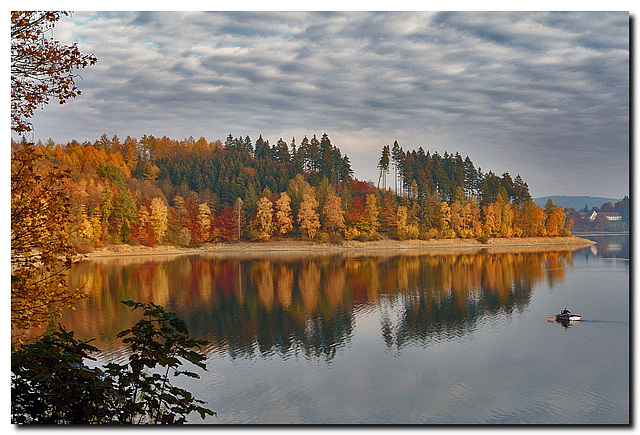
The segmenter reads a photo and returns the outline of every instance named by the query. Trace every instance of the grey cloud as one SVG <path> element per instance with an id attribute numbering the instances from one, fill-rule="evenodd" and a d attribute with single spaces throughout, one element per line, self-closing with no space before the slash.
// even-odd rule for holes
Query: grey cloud
<path id="1" fill-rule="evenodd" d="M 82 72 L 83 97 L 68 104 L 64 111 L 46 109 L 33 121 L 37 131 L 60 142 L 74 138 L 77 131 L 103 133 L 106 125 L 116 130 L 110 134 L 141 136 L 153 130 L 167 136 L 205 136 L 208 140 L 224 139 L 232 127 L 234 135 L 260 134 L 274 142 L 290 128 L 309 134 L 329 133 L 344 138 L 355 135 L 348 145 L 363 155 L 364 142 L 372 148 L 368 154 L 377 154 L 382 146 L 402 137 L 405 148 L 428 146 L 438 150 L 459 151 L 487 169 L 512 166 L 511 173 L 537 174 L 540 166 L 548 166 L 551 173 L 570 163 L 556 159 L 557 147 L 564 147 L 577 161 L 570 162 L 588 173 L 594 162 L 579 159 L 582 155 L 615 166 L 613 155 L 628 157 L 629 28 L 626 13 L 437 13 L 415 12 L 246 12 L 172 13 L 158 12 L 122 13 L 76 13 L 67 26 L 71 38 L 82 41 L 99 59 L 99 65 Z M 557 180 L 532 180 L 530 186 L 542 194 L 580 193 L 605 196 L 605 192 L 582 192 L 585 174 L 579 174 L 573 186 Z M 82 125 L 58 127 L 55 117 L 76 114 Z M 375 163 L 369 171 L 356 176 L 376 179 Z M 568 192 L 550 191 L 553 182 Z M 599 151 L 606 140 L 609 155 Z"/>

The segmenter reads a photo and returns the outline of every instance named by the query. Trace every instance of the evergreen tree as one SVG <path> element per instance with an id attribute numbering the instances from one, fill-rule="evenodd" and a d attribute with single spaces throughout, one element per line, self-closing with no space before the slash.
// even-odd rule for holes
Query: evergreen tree
<path id="1" fill-rule="evenodd" d="M 333 147 L 329 138 L 325 132 L 320 141 L 319 156 L 319 160 L 320 164 L 319 169 L 319 174 L 318 174 L 321 179 L 325 177 L 329 180 L 333 180 L 334 162 L 334 156 Z"/>
<path id="2" fill-rule="evenodd" d="M 248 213 L 249 217 L 255 216 L 255 214 L 259 198 L 258 192 L 256 187 L 254 183 L 250 183 L 245 193 L 244 200 L 243 205 L 244 203 L 244 209 Z"/>
<path id="3" fill-rule="evenodd" d="M 394 191 L 398 194 L 398 180 L 402 178 L 402 173 L 401 169 L 404 158 L 404 154 L 396 139 L 391 152 L 391 156 L 393 163 L 395 173 L 394 180 Z"/>
<path id="4" fill-rule="evenodd" d="M 526 184 L 521 177 L 519 173 L 515 179 L 513 184 L 514 192 L 514 204 L 521 206 L 525 203 L 532 200 L 527 183 Z"/>
<path id="5" fill-rule="evenodd" d="M 385 145 L 382 150 L 381 156 L 377 166 L 379 170 L 378 188 L 380 188 L 380 181 L 383 180 L 383 190 L 386 190 L 386 177 L 389 172 L 390 158 L 390 149 L 389 145 Z"/>
<path id="6" fill-rule="evenodd" d="M 309 180 L 310 184 L 315 186 L 320 179 L 318 175 L 320 168 L 321 164 L 320 159 L 320 143 L 315 134 L 308 143 L 307 152 L 307 166 L 310 173 Z"/>
<path id="7" fill-rule="evenodd" d="M 342 158 L 340 166 L 340 176 L 339 178 L 342 183 L 348 186 L 353 178 L 354 173 L 351 167 L 351 163 L 349 157 L 345 154 Z"/>
<path id="8" fill-rule="evenodd" d="M 255 151 L 254 155 L 256 159 L 266 159 L 270 157 L 271 155 L 270 149 L 268 144 L 268 140 L 266 143 L 264 140 L 261 134 L 255 144 Z"/>
<path id="9" fill-rule="evenodd" d="M 491 170 L 489 173 L 485 175 L 482 184 L 481 196 L 481 200 L 480 204 L 483 206 L 488 205 L 496 201 L 497 198 L 500 193 L 500 189 L 502 186 L 500 177 L 496 176 Z"/>
<path id="10" fill-rule="evenodd" d="M 250 137 L 247 135 L 244 140 L 243 144 L 243 148 L 250 153 L 253 154 L 254 150 Z"/>

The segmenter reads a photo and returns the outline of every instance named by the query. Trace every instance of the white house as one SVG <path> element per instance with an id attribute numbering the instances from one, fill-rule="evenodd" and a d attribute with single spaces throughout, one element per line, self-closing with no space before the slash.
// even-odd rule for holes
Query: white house
<path id="1" fill-rule="evenodd" d="M 622 219 L 622 217 L 620 213 L 618 212 L 598 212 L 598 214 L 603 215 L 610 221 L 621 221 Z"/>
<path id="2" fill-rule="evenodd" d="M 580 213 L 580 217 L 588 219 L 593 222 L 596 219 L 597 215 L 602 215 L 610 221 L 621 221 L 623 216 L 618 212 L 597 212 L 592 210 L 587 212 L 581 211 Z"/>
<path id="3" fill-rule="evenodd" d="M 584 212 L 586 211 L 580 211 L 580 216 L 584 219 L 589 219 L 590 221 L 594 221 L 597 215 L 597 212 L 592 210 L 591 211 Z"/>

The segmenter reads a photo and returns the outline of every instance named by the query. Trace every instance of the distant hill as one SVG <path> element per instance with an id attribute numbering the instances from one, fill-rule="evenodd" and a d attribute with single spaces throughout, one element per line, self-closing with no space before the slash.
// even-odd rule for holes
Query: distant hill
<path id="1" fill-rule="evenodd" d="M 564 208 L 573 208 L 577 210 L 583 209 L 586 203 L 588 210 L 595 206 L 598 207 L 605 203 L 610 202 L 614 204 L 622 199 L 586 196 L 546 196 L 544 197 L 534 198 L 535 203 L 543 208 L 550 197 L 554 204 L 561 206 Z"/>

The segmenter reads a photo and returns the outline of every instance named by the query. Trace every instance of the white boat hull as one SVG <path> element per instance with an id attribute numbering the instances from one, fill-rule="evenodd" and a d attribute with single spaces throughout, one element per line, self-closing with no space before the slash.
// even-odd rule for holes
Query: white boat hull
<path id="1" fill-rule="evenodd" d="M 581 320 L 581 316 L 580 315 L 572 314 L 565 315 L 567 314 L 563 315 L 557 315 L 556 318 L 557 321 L 579 321 Z"/>

